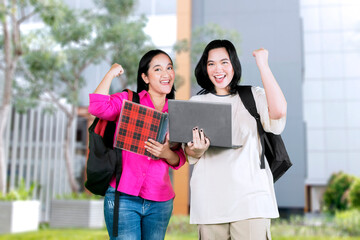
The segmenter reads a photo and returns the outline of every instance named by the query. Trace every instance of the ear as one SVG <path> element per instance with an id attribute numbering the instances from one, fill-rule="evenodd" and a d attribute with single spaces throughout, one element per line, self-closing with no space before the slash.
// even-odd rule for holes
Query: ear
<path id="1" fill-rule="evenodd" d="M 149 82 L 148 78 L 145 73 L 142 73 L 141 76 L 145 83 L 148 84 Z"/>

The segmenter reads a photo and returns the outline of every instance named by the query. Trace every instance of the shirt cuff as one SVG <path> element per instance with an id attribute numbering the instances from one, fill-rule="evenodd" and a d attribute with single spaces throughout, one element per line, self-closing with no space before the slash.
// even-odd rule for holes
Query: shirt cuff
<path id="1" fill-rule="evenodd" d="M 191 156 L 187 155 L 187 159 L 190 165 L 193 165 L 197 163 L 200 159 L 201 158 L 195 158 Z"/>
<path id="2" fill-rule="evenodd" d="M 186 157 L 184 153 L 183 149 L 179 148 L 181 149 L 175 150 L 174 151 L 179 157 L 179 162 L 177 166 L 173 166 L 169 164 L 169 165 L 172 169 L 176 170 L 178 169 L 184 165 L 186 161 Z"/>

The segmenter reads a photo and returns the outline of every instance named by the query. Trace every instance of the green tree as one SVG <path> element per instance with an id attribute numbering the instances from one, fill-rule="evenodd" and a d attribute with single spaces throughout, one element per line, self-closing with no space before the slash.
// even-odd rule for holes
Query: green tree
<path id="1" fill-rule="evenodd" d="M 192 72 L 194 72 L 195 67 L 201 56 L 203 51 L 208 43 L 213 40 L 218 39 L 226 39 L 232 42 L 237 50 L 237 53 L 240 54 L 241 37 L 238 31 L 234 30 L 224 29 L 219 25 L 215 24 L 211 23 L 206 25 L 197 27 L 193 30 L 190 43 L 188 40 L 181 40 L 176 43 L 173 49 L 178 52 L 185 51 L 190 51 L 191 64 Z M 196 83 L 195 77 L 192 73 L 191 79 L 192 83 Z"/>
<path id="2" fill-rule="evenodd" d="M 136 82 L 138 64 L 142 55 L 149 50 L 154 48 L 149 36 L 145 34 L 143 29 L 146 26 L 147 20 L 145 16 L 140 16 L 140 18 L 130 20 L 129 15 L 133 10 L 135 2 L 134 0 L 94 0 L 98 10 L 101 9 L 102 14 L 96 14 L 97 33 L 100 40 L 103 41 L 107 53 L 106 60 L 109 64 L 118 63 L 122 65 L 125 71 L 125 75 L 121 75 L 121 89 L 125 88 L 128 85 Z"/>
<path id="3" fill-rule="evenodd" d="M 341 172 L 333 173 L 329 179 L 327 184 L 326 189 L 323 195 L 323 210 L 330 213 L 334 213 L 338 210 L 344 210 L 348 209 L 349 205 L 349 191 L 350 187 L 356 178 L 354 176 Z"/>
<path id="4" fill-rule="evenodd" d="M 42 13 L 42 18 L 47 26 L 45 29 L 38 30 L 29 35 L 27 39 L 27 50 L 21 70 L 27 80 L 27 84 L 18 84 L 16 90 L 24 94 L 18 94 L 17 102 L 22 108 L 26 108 L 25 103 L 34 103 L 39 96 L 47 102 L 51 102 L 64 112 L 67 117 L 67 123 L 64 148 L 66 164 L 70 185 L 73 192 L 79 191 L 79 186 L 75 179 L 72 160 L 70 155 L 71 129 L 76 118 L 78 105 L 78 94 L 85 81 L 82 76 L 86 68 L 93 64 L 97 64 L 104 59 L 110 64 L 117 62 L 124 66 L 126 75 L 122 82 L 124 86 L 136 79 L 136 70 L 140 57 L 150 46 L 148 37 L 143 31 L 146 22 L 145 18 L 129 20 L 129 16 L 134 6 L 134 1 L 126 0 L 95 0 L 96 12 L 89 9 L 81 10 L 73 10 L 64 5 L 60 6 L 55 10 Z M 66 98 L 66 102 L 61 101 Z"/>
<path id="5" fill-rule="evenodd" d="M 0 109 L 0 192 L 5 193 L 6 183 L 6 176 L 4 138 L 5 129 L 10 111 L 13 95 L 13 82 L 19 61 L 24 54 L 22 42 L 23 37 L 21 33 L 20 28 L 25 22 L 37 14 L 41 14 L 47 11 L 56 9 L 60 3 L 55 0 L 0 0 L 0 18 L 2 31 L 0 35 L 0 67 L 3 76 L 4 82 L 1 84 L 3 88 Z"/>
<path id="6" fill-rule="evenodd" d="M 360 210 L 360 178 L 356 178 L 352 184 L 351 185 L 349 191 L 349 199 L 351 208 L 358 208 L 356 209 Z"/>

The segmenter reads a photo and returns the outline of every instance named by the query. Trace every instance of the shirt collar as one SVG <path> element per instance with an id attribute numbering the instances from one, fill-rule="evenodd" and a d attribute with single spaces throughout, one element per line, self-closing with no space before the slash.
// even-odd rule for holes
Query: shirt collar
<path id="1" fill-rule="evenodd" d="M 139 94 L 140 102 L 146 101 L 145 102 L 151 103 L 151 107 L 155 108 L 154 107 L 154 106 L 152 102 L 150 94 L 145 90 L 142 90 Z M 168 112 L 168 100 L 166 97 L 165 104 L 163 110 L 163 112 Z"/>

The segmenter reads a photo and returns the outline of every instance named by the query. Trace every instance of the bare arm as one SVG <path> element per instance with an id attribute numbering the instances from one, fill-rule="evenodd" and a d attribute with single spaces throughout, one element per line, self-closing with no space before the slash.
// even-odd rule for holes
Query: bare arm
<path id="1" fill-rule="evenodd" d="M 269 113 L 269 117 L 274 120 L 279 119 L 286 116 L 287 108 L 287 103 L 285 97 L 272 72 L 269 66 L 268 61 L 268 50 L 261 48 L 254 51 L 253 56 L 255 57 L 256 63 L 259 69 L 264 88 L 266 95 L 268 105 Z"/>
<path id="2" fill-rule="evenodd" d="M 113 64 L 108 72 L 107 72 L 98 86 L 93 93 L 105 95 L 109 95 L 109 91 L 112 80 L 116 77 L 119 76 L 124 73 L 122 66 L 116 63 L 114 64 Z"/>

